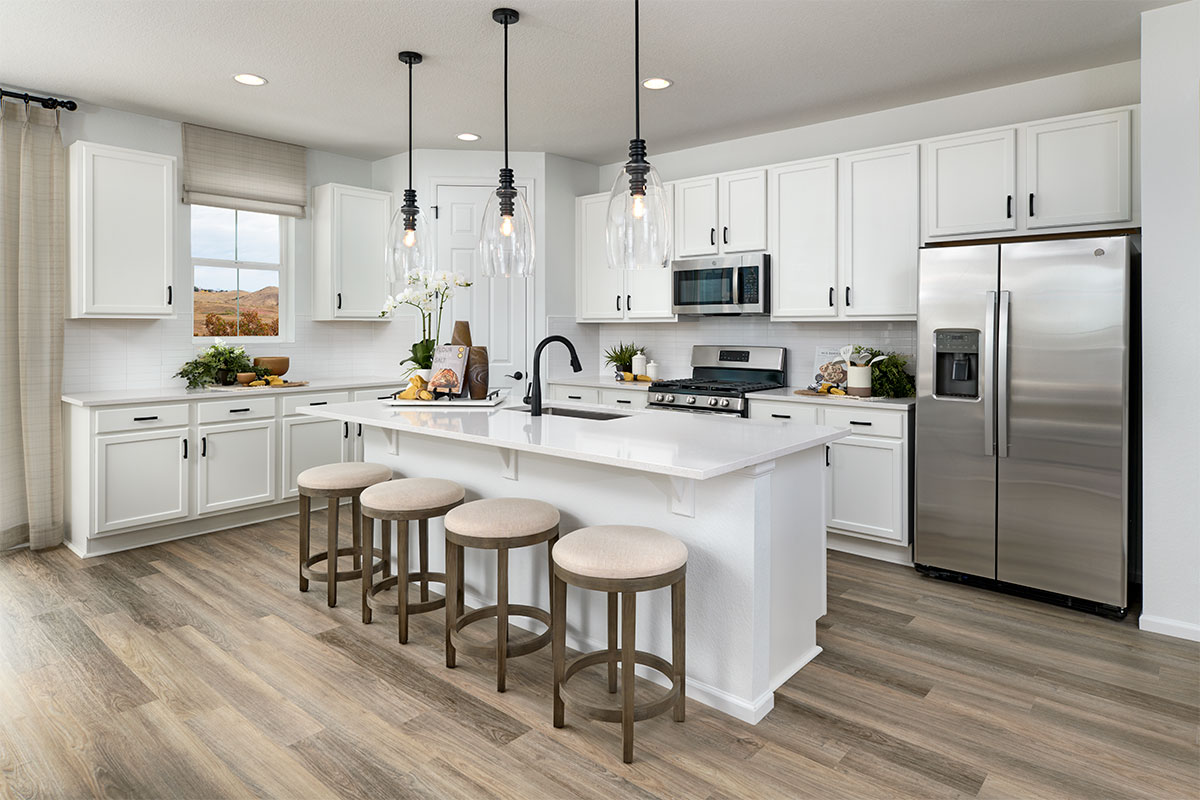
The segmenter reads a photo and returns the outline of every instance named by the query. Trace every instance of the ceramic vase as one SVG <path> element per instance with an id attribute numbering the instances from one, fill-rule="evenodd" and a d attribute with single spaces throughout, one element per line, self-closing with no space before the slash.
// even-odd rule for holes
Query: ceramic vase
<path id="1" fill-rule="evenodd" d="M 481 346 L 473 346 L 469 348 L 466 372 L 466 380 L 469 397 L 473 400 L 481 400 L 486 398 L 489 390 L 489 364 L 487 347 Z"/>

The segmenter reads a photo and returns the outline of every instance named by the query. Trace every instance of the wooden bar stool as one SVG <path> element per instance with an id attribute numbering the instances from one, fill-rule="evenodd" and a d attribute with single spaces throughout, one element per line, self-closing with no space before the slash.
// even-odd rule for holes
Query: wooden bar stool
<path id="1" fill-rule="evenodd" d="M 551 630 L 509 641 L 508 620 L 510 615 L 530 617 L 550 626 L 551 614 L 534 606 L 508 603 L 508 553 L 510 549 L 546 543 L 551 555 L 558 535 L 559 511 L 552 506 L 539 500 L 514 498 L 495 498 L 475 501 L 461 505 L 447 513 L 445 523 L 447 592 L 445 642 L 447 667 L 455 668 L 457 650 L 469 655 L 495 658 L 497 667 L 497 691 L 506 691 L 506 659 L 534 652 L 550 642 Z M 497 603 L 463 614 L 464 551 L 464 547 L 497 550 Z M 497 636 L 494 645 L 482 645 L 464 641 L 460 634 L 467 625 L 495 616 Z"/>
<path id="2" fill-rule="evenodd" d="M 327 583 L 327 601 L 329 607 L 335 607 L 337 602 L 336 583 L 360 578 L 362 565 L 362 542 L 360 494 L 367 487 L 392 478 L 391 468 L 381 464 L 361 462 L 344 462 L 312 467 L 300 473 L 297 479 L 299 492 L 299 589 L 303 592 L 308 590 L 309 581 L 323 582 Z M 328 497 L 327 550 L 310 556 L 310 522 L 312 497 Z M 338 548 L 338 505 L 342 497 L 352 497 L 352 548 Z M 337 564 L 339 556 L 352 556 L 353 570 L 339 570 Z M 322 560 L 327 562 L 325 571 L 316 571 L 311 568 Z M 367 559 L 371 569 L 381 569 L 383 565 L 375 565 L 372 559 L 373 547 Z"/>
<path id="3" fill-rule="evenodd" d="M 463 487 L 451 481 L 433 478 L 409 478 L 392 480 L 370 486 L 361 493 L 362 527 L 370 538 L 374 519 L 381 520 L 381 543 L 385 577 L 380 583 L 374 584 L 372 570 L 361 570 L 363 623 L 371 623 L 373 610 L 398 615 L 398 638 L 401 645 L 408 641 L 408 616 L 443 608 L 445 598 L 429 599 L 429 582 L 446 584 L 445 573 L 428 571 L 428 519 L 442 516 L 463 502 L 465 494 Z M 409 572 L 409 522 L 418 520 L 419 571 Z M 397 522 L 396 533 L 397 575 L 388 577 L 393 521 Z M 383 603 L 376 595 L 397 586 L 397 604 Z M 411 605 L 408 600 L 409 583 L 420 583 L 420 601 Z"/>
<path id="4" fill-rule="evenodd" d="M 566 702 L 585 717 L 622 723 L 623 759 L 626 764 L 633 761 L 633 722 L 650 718 L 673 708 L 674 720 L 683 722 L 685 714 L 685 578 L 688 550 L 680 540 L 660 530 L 638 526 L 609 525 L 579 529 L 561 538 L 554 547 L 552 578 L 554 695 L 553 725 L 563 728 Z M 581 655 L 566 663 L 566 600 L 567 584 L 608 593 L 608 649 Z M 671 586 L 672 604 L 672 662 L 635 648 L 636 593 Z M 620 648 L 621 699 L 619 705 L 599 706 L 585 703 L 570 694 L 566 684 L 571 677 L 588 666 L 608 663 L 609 692 L 617 693 L 617 594 L 621 597 Z M 634 705 L 635 663 L 655 669 L 671 680 L 671 687 L 660 699 L 638 705 Z"/>

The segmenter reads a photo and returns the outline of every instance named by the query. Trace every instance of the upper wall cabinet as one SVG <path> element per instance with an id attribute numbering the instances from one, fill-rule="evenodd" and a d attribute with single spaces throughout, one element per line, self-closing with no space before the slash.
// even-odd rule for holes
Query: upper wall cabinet
<path id="1" fill-rule="evenodd" d="M 1132 221 L 1131 174 L 1131 110 L 1117 112 L 1079 116 L 1029 126 L 1026 130 L 1026 175 L 1028 196 L 1027 225 L 1030 229 Z"/>
<path id="2" fill-rule="evenodd" d="M 755 169 L 675 182 L 675 251 L 678 259 L 763 250 L 767 243 L 767 224 L 766 169 Z"/>
<path id="3" fill-rule="evenodd" d="M 79 141 L 69 147 L 69 255 L 67 316 L 74 318 L 97 317 L 155 318 L 173 316 L 173 276 L 175 248 L 175 225 L 179 202 L 176 180 L 176 159 L 171 156 Z"/>
<path id="4" fill-rule="evenodd" d="M 774 167 L 769 170 L 768 188 L 769 249 L 772 255 L 773 319 L 834 317 L 838 315 L 837 298 L 837 159 L 829 158 Z"/>
<path id="5" fill-rule="evenodd" d="M 944 236 L 975 233 L 1012 231 L 1016 229 L 1016 129 L 1008 128 L 991 132 L 942 138 L 927 142 L 925 153 L 925 187 L 928 224 L 927 231 L 930 236 Z"/>
<path id="6" fill-rule="evenodd" d="M 379 320 L 388 287 L 387 240 L 391 217 L 392 199 L 391 193 L 338 184 L 324 184 L 313 189 L 313 318 L 317 320 Z"/>

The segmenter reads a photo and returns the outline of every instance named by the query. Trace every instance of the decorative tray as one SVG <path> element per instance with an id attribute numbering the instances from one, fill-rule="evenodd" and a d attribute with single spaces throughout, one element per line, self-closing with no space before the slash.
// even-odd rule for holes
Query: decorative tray
<path id="1" fill-rule="evenodd" d="M 446 409 L 467 409 L 490 408 L 498 406 L 507 399 L 507 394 L 499 390 L 495 390 L 484 399 L 474 400 L 467 398 L 443 398 L 431 400 L 404 400 L 389 398 L 379 401 L 384 405 L 394 407 L 431 407 L 435 406 Z"/>
<path id="2" fill-rule="evenodd" d="M 274 386 L 270 385 L 258 386 L 254 386 L 239 384 L 224 386 L 213 385 L 207 388 L 220 391 L 252 391 L 291 388 L 300 387 L 309 385 L 309 381 L 285 381 L 283 384 Z"/>

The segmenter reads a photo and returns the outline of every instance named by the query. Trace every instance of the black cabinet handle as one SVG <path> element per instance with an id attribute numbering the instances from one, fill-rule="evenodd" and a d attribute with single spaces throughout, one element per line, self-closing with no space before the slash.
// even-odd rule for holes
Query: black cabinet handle
<path id="1" fill-rule="evenodd" d="M 791 415 L 772 413 L 771 416 L 778 419 L 791 419 L 792 417 Z"/>
<path id="2" fill-rule="evenodd" d="M 167 304 L 172 306 L 173 300 L 173 288 L 171 285 L 167 285 Z"/>
<path id="3" fill-rule="evenodd" d="M 348 429 L 348 422 L 344 422 L 343 425 L 343 436 L 344 438 L 348 438 L 349 434 Z"/>
<path id="4" fill-rule="evenodd" d="M 184 460 L 188 460 L 188 439 L 184 437 L 183 442 L 183 451 L 182 456 Z"/>
<path id="5" fill-rule="evenodd" d="M 616 297 L 616 309 L 617 311 L 621 311 L 621 304 L 620 300 L 621 300 L 619 293 Z"/>
<path id="6" fill-rule="evenodd" d="M 828 303 L 831 308 L 835 306 L 835 287 L 831 286 L 829 289 L 829 296 Z"/>
<path id="7" fill-rule="evenodd" d="M 710 229 L 710 245 L 715 246 L 716 242 L 716 227 Z"/>
<path id="8" fill-rule="evenodd" d="M 357 424 L 357 431 L 356 436 L 360 438 L 361 438 L 362 434 L 362 424 Z"/>
<path id="9" fill-rule="evenodd" d="M 631 311 L 632 306 L 631 303 L 631 295 L 627 293 L 626 298 L 626 312 Z"/>
<path id="10" fill-rule="evenodd" d="M 851 425 L 864 426 L 872 426 L 873 422 L 869 422 L 857 421 L 852 420 L 848 423 Z"/>
<path id="11" fill-rule="evenodd" d="M 151 416 L 144 416 L 134 417 L 133 421 L 137 422 L 146 421 L 152 421 L 160 418 L 156 415 Z"/>
<path id="12" fill-rule="evenodd" d="M 342 295 L 339 291 L 336 296 L 336 308 L 340 310 L 342 307 Z"/>
<path id="13" fill-rule="evenodd" d="M 728 226 L 723 226 L 723 244 L 728 245 Z"/>
<path id="14" fill-rule="evenodd" d="M 618 399 L 616 402 L 619 404 L 630 404 L 633 402 L 630 400 L 626 400 Z"/>
<path id="15" fill-rule="evenodd" d="M 228 413 L 244 413 L 252 410 L 248 407 L 246 408 L 230 409 Z"/>
<path id="16" fill-rule="evenodd" d="M 1012 195 L 1008 195 L 1006 201 L 1006 218 L 1012 219 L 1013 215 L 1013 209 L 1012 207 L 1013 199 Z"/>
<path id="17" fill-rule="evenodd" d="M 201 456 L 205 458 L 207 454 L 206 441 L 206 436 L 201 438 L 202 449 Z"/>
<path id="18" fill-rule="evenodd" d="M 1029 205 L 1028 214 L 1030 217 L 1034 216 L 1034 193 L 1029 193 Z"/>
<path id="19" fill-rule="evenodd" d="M 313 401 L 308 404 L 308 405 L 313 406 L 317 406 L 326 405 L 328 401 Z"/>
<path id="20" fill-rule="evenodd" d="M 568 399 L 575 400 L 582 400 L 582 396 L 578 395 L 568 395 Z"/>
<path id="21" fill-rule="evenodd" d="M 825 447 L 825 466 L 828 467 L 830 466 L 830 452 L 831 450 L 830 445 L 827 444 Z"/>
<path id="22" fill-rule="evenodd" d="M 845 290 L 845 304 L 848 308 L 851 304 L 851 289 L 848 285 Z"/>

